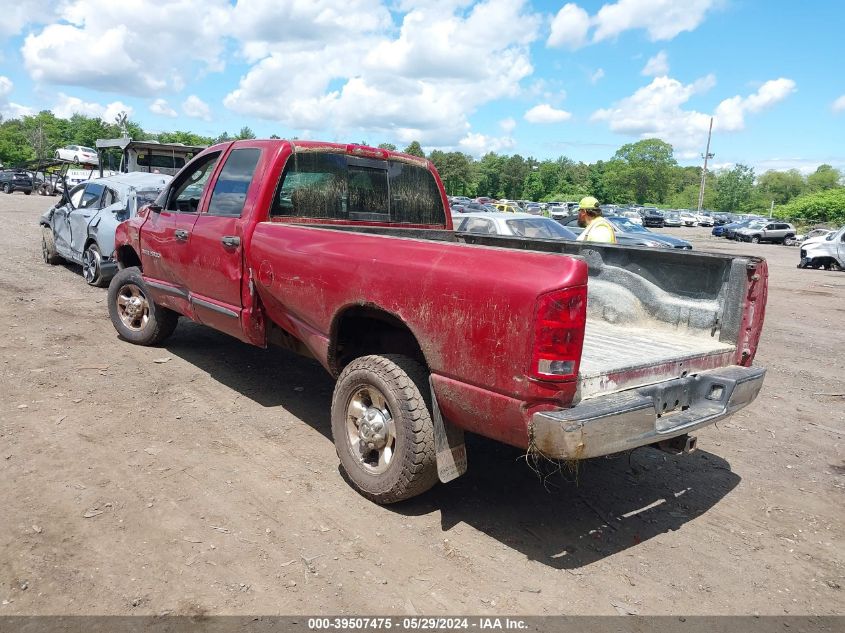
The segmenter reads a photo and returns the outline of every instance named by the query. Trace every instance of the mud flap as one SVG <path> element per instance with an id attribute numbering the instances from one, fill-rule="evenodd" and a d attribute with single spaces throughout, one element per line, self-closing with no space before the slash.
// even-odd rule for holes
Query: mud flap
<path id="1" fill-rule="evenodd" d="M 467 456 L 463 430 L 449 423 L 443 419 L 432 382 L 429 377 L 432 407 L 432 419 L 434 431 L 436 458 L 439 480 L 444 483 L 454 480 L 465 473 L 467 469 Z"/>

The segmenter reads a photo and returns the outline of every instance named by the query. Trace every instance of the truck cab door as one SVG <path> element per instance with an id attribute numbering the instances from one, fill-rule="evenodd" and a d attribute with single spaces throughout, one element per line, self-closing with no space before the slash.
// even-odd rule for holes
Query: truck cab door
<path id="1" fill-rule="evenodd" d="M 208 193 L 207 189 L 221 152 L 213 152 L 202 157 L 171 181 L 162 207 L 151 209 L 141 229 L 141 259 L 144 279 L 154 300 L 159 304 L 189 315 L 187 278 L 190 267 L 203 265 L 196 260 L 191 235 L 202 204 Z"/>
<path id="2" fill-rule="evenodd" d="M 241 318 L 244 303 L 242 298 L 244 261 L 243 252 L 243 227 L 258 187 L 253 185 L 261 180 L 264 168 L 261 162 L 262 148 L 258 142 L 254 147 L 241 144 L 226 155 L 214 179 L 212 189 L 197 219 L 191 236 L 195 262 L 189 272 L 188 284 L 191 306 L 195 317 L 203 323 L 241 339 L 245 339 Z"/>
<path id="3" fill-rule="evenodd" d="M 72 189 L 69 194 L 69 202 L 66 202 L 55 209 L 52 216 L 52 227 L 54 235 L 54 240 L 57 252 L 65 257 L 70 258 L 72 253 L 71 246 L 71 232 L 70 215 L 76 207 L 80 204 L 85 188 L 84 182 Z"/>
<path id="4" fill-rule="evenodd" d="M 839 266 L 845 268 L 845 227 L 840 232 L 837 243 L 838 254 L 838 258 Z"/>
<path id="5" fill-rule="evenodd" d="M 89 224 L 100 209 L 103 195 L 105 188 L 102 184 L 90 182 L 85 185 L 84 192 L 78 206 L 68 213 L 68 218 L 70 229 L 70 247 L 75 260 L 81 260 L 81 256 L 88 237 L 88 228 Z"/>

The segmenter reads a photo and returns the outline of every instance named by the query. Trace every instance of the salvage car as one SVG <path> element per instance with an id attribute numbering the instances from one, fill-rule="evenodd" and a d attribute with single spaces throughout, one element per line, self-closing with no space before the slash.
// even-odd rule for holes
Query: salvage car
<path id="1" fill-rule="evenodd" d="M 84 164 L 98 164 L 98 158 L 97 151 L 93 148 L 77 145 L 69 145 L 64 147 L 57 149 L 54 155 L 55 159 L 62 159 Z"/>
<path id="2" fill-rule="evenodd" d="M 342 473 L 363 496 L 381 505 L 402 501 L 461 475 L 467 470 L 466 430 L 516 447 L 537 458 L 581 460 L 653 445 L 681 454 L 695 448 L 694 431 L 723 419 L 753 402 L 762 386 L 766 369 L 752 365 L 763 324 L 769 276 L 764 258 L 454 231 L 444 189 L 431 160 L 357 144 L 248 139 L 216 144 L 198 155 L 178 173 L 157 200 L 117 227 L 115 255 L 121 269 L 110 283 L 107 301 L 110 319 L 121 339 L 136 345 L 157 345 L 173 334 L 181 316 L 263 348 L 274 346 L 316 359 L 336 381 L 330 407 L 331 430 Z M 113 362 L 133 368 L 125 353 L 117 352 Z"/>
<path id="3" fill-rule="evenodd" d="M 39 222 L 42 230 L 42 253 L 44 261 L 49 264 L 56 264 L 64 260 L 82 265 L 84 279 L 88 284 L 101 287 L 106 285 L 118 269 L 111 256 L 114 250 L 115 229 L 119 223 L 134 216 L 139 208 L 154 201 L 170 180 L 171 176 L 133 172 L 91 180 L 76 186 L 54 206 L 42 215 Z"/>
<path id="4" fill-rule="evenodd" d="M 745 241 L 755 243 L 767 242 L 776 243 L 783 243 L 789 245 L 793 243 L 795 238 L 795 230 L 794 226 L 788 223 L 775 221 L 756 221 L 736 230 L 736 239 L 740 241 Z"/>
<path id="5" fill-rule="evenodd" d="M 547 239 L 577 240 L 577 236 L 574 232 L 564 227 L 555 220 L 529 213 L 491 212 L 476 212 L 464 214 L 457 218 L 453 216 L 453 223 L 456 231 L 491 235 L 503 235 Z"/>
<path id="6" fill-rule="evenodd" d="M 690 242 L 682 239 L 667 235 L 653 232 L 643 226 L 636 224 L 626 217 L 618 216 L 605 217 L 614 227 L 617 241 L 619 245 L 686 249 L 691 251 L 692 247 Z M 571 216 L 563 220 L 557 220 L 577 234 L 584 230 L 578 225 L 578 216 Z"/>
<path id="7" fill-rule="evenodd" d="M 0 187 L 5 193 L 10 194 L 16 191 L 21 191 L 26 195 L 30 195 L 33 188 L 33 181 L 31 175 L 22 170 L 14 169 L 9 169 L 0 171 Z"/>
<path id="8" fill-rule="evenodd" d="M 801 244 L 798 268 L 812 268 L 816 269 L 823 268 L 829 270 L 845 270 L 845 226 L 835 232 L 831 232 L 825 236 L 812 238 Z"/>

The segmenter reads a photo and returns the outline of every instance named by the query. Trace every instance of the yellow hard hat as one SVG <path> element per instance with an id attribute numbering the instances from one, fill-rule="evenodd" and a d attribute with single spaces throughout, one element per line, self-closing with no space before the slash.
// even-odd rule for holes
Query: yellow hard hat
<path id="1" fill-rule="evenodd" d="M 584 209 L 598 209 L 599 205 L 598 200 L 594 197 L 588 196 L 581 199 L 579 203 L 579 208 Z"/>

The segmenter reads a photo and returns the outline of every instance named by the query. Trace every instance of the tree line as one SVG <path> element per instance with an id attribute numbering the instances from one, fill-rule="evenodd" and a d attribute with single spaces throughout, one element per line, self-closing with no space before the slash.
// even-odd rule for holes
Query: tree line
<path id="1" fill-rule="evenodd" d="M 464 153 L 433 150 L 427 155 L 416 140 L 403 149 L 386 142 L 377 146 L 430 159 L 436 165 L 448 194 L 542 201 L 577 200 L 586 195 L 596 196 L 602 203 L 653 205 L 665 208 L 697 209 L 702 167 L 678 165 L 671 145 L 659 139 L 645 139 L 621 146 L 610 159 L 586 163 L 563 156 L 547 160 L 489 152 L 478 160 Z M 703 202 L 705 209 L 730 212 L 768 214 L 773 202 L 776 216 L 816 222 L 845 222 L 845 192 L 842 173 L 830 165 L 822 165 L 806 177 L 796 170 L 766 172 L 758 176 L 750 166 L 738 164 L 730 169 L 708 170 Z M 0 162 L 10 167 L 34 159 L 51 157 L 56 148 L 71 144 L 94 146 L 97 138 L 114 138 L 126 134 L 134 139 L 204 146 L 228 140 L 255 138 L 253 131 L 246 125 L 233 135 L 224 132 L 215 137 L 199 135 L 188 131 L 150 133 L 123 115 L 110 122 L 80 114 L 64 119 L 57 117 L 49 110 L 34 115 L 0 121 Z"/>

